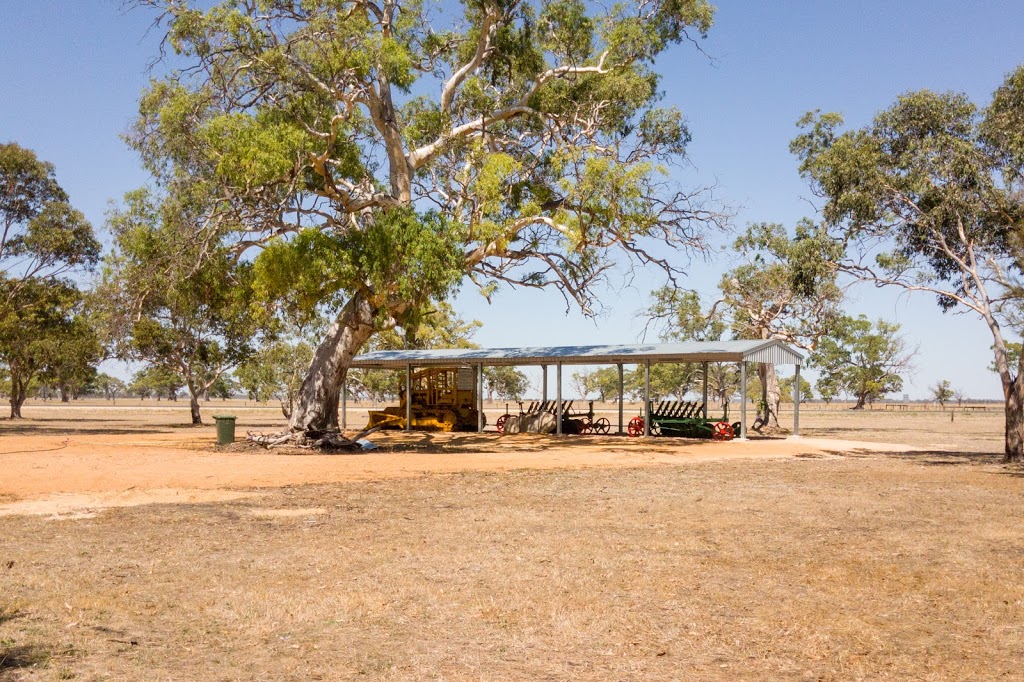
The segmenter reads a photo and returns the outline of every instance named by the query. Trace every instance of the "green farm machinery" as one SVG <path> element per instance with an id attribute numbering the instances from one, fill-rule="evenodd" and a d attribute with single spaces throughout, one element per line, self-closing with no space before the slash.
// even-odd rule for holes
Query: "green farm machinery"
<path id="1" fill-rule="evenodd" d="M 653 402 L 649 403 L 646 413 L 650 420 L 650 434 L 671 437 L 700 438 L 724 441 L 731 440 L 740 434 L 741 422 L 729 423 L 725 418 L 717 420 L 704 417 L 704 403 L 663 400 L 656 407 Z M 630 437 L 644 436 L 645 419 L 642 415 L 629 420 L 627 432 Z"/>

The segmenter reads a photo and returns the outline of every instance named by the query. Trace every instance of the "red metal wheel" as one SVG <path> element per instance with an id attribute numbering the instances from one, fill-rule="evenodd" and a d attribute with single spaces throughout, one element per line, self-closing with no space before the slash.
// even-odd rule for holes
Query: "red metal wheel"
<path id="1" fill-rule="evenodd" d="M 627 432 L 630 437 L 638 437 L 644 435 L 644 421 L 643 417 L 637 416 L 630 420 L 627 426 Z"/>
<path id="2" fill-rule="evenodd" d="M 578 434 L 583 435 L 588 434 L 593 432 L 593 424 L 590 418 L 586 416 L 584 416 L 579 419 L 580 424 L 578 430 Z"/>
<path id="3" fill-rule="evenodd" d="M 715 423 L 712 430 L 712 439 L 718 441 L 729 441 L 733 439 L 735 435 L 733 426 L 727 422 L 724 421 Z"/>
<path id="4" fill-rule="evenodd" d="M 609 433 L 610 429 L 610 422 L 606 417 L 601 417 L 593 422 L 592 428 L 593 432 L 601 434 L 605 434 Z"/>
<path id="5" fill-rule="evenodd" d="M 496 428 L 499 433 L 504 433 L 504 427 L 506 422 L 510 417 L 511 415 L 507 413 L 499 416 L 495 424 Z"/>

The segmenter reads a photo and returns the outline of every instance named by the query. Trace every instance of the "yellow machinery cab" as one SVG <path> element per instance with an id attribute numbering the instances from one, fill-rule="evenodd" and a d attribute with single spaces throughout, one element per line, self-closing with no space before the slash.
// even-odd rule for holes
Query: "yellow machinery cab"
<path id="1" fill-rule="evenodd" d="M 478 414 L 476 407 L 477 400 L 474 371 L 469 367 L 433 367 L 412 372 L 411 380 L 411 400 L 412 430 L 469 431 L 476 430 Z M 404 386 L 400 394 L 400 405 L 369 412 L 369 428 L 380 427 L 385 428 L 404 429 L 406 425 L 406 397 Z"/>

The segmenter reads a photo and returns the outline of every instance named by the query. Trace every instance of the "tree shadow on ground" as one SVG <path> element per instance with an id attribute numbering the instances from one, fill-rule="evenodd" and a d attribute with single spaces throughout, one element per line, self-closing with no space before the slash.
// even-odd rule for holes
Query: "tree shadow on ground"
<path id="1" fill-rule="evenodd" d="M 11 609 L 0 607 L 0 625 L 13 620 L 20 618 L 22 614 L 16 609 Z M 13 566 L 13 562 L 10 562 L 7 567 Z M 0 564 L 0 568 L 4 568 L 4 566 Z"/>
<path id="2" fill-rule="evenodd" d="M 903 451 L 869 450 L 855 449 L 851 450 L 827 450 L 827 454 L 850 458 L 885 458 L 912 462 L 924 466 L 948 466 L 1007 465 L 1007 473 L 1024 473 L 1024 469 L 1016 465 L 1005 463 L 1003 452 L 970 452 L 941 449 L 926 449 Z"/>
<path id="3" fill-rule="evenodd" d="M 377 452 L 402 452 L 409 451 L 427 454 L 529 452 L 536 452 L 554 448 L 569 449 L 577 446 L 594 452 L 604 452 L 640 449 L 650 452 L 670 452 L 681 446 L 691 447 L 703 445 L 712 446 L 717 444 L 709 439 L 680 438 L 663 436 L 653 436 L 649 438 L 636 438 L 614 433 L 600 435 L 550 434 L 499 434 L 495 432 L 462 432 L 458 433 L 442 432 L 414 432 L 408 434 L 401 432 L 388 432 L 388 443 L 381 443 Z M 779 440 L 783 437 L 756 436 L 752 434 L 749 440 Z"/>
<path id="4" fill-rule="evenodd" d="M 12 646 L 8 647 L 0 645 L 0 680 L 13 680 L 22 678 L 18 671 L 43 665 L 49 660 L 51 653 L 48 649 L 35 645 Z"/>
<path id="5" fill-rule="evenodd" d="M 109 426 L 84 424 L 66 420 L 53 420 L 24 419 L 20 420 L 6 420 L 0 421 L 0 435 L 10 435 L 29 436 L 33 435 L 48 436 L 55 436 L 71 434 L 90 435 L 139 435 L 160 433 L 168 427 L 162 426 L 142 427 L 134 428 L 124 425 L 126 420 L 98 420 L 90 419 L 89 422 L 106 422 L 123 426 Z"/>

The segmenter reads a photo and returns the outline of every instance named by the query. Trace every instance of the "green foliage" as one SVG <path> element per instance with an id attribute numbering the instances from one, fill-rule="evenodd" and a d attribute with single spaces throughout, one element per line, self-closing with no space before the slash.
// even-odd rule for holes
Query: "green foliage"
<path id="1" fill-rule="evenodd" d="M 93 235 L 91 227 L 80 212 L 70 206 L 67 195 L 57 182 L 53 165 L 39 160 L 33 152 L 14 143 L 0 144 L 0 286 L 0 306 L 10 306 L 20 283 L 32 278 L 54 279 L 75 268 L 89 268 L 98 260 L 101 246 Z"/>
<path id="2" fill-rule="evenodd" d="M 862 315 L 855 318 L 845 317 L 837 324 L 833 335 L 824 338 L 811 359 L 811 365 L 820 371 L 819 391 L 827 401 L 839 391 L 849 393 L 857 398 L 856 409 L 872 403 L 886 394 L 901 390 L 903 385 L 901 374 L 909 370 L 916 351 L 909 349 L 899 333 L 899 325 L 881 320 L 874 323 Z"/>
<path id="3" fill-rule="evenodd" d="M 940 403 L 940 406 L 944 408 L 946 402 L 953 398 L 956 392 L 953 389 L 949 380 L 939 380 L 931 389 L 932 395 L 935 400 Z"/>
<path id="4" fill-rule="evenodd" d="M 618 369 L 611 367 L 604 367 L 596 370 L 573 373 L 571 379 L 581 396 L 585 398 L 596 393 L 600 402 L 618 401 Z M 625 391 L 625 376 L 624 378 L 624 393 Z"/>
<path id="5" fill-rule="evenodd" d="M 71 283 L 33 278 L 25 281 L 19 289 L 7 314 L 0 316 L 0 366 L 4 367 L 11 383 L 10 396 L 12 417 L 20 417 L 20 408 L 28 393 L 29 387 L 42 378 L 55 383 L 63 381 L 81 386 L 94 371 L 94 366 L 100 359 L 100 348 L 89 322 L 82 314 L 82 297 Z"/>
<path id="6" fill-rule="evenodd" d="M 260 257 L 265 291 L 296 295 L 305 311 L 323 303 L 335 310 L 346 296 L 367 294 L 390 315 L 417 307 L 403 295 L 440 299 L 468 272 L 486 292 L 495 281 L 558 288 L 588 310 L 592 288 L 612 263 L 613 248 L 638 261 L 675 269 L 668 260 L 651 258 L 642 243 L 689 247 L 701 242 L 694 229 L 714 214 L 689 211 L 688 197 L 668 192 L 664 165 L 683 156 L 690 135 L 680 111 L 659 108 L 655 58 L 674 45 L 708 32 L 715 9 L 704 0 L 666 0 L 601 7 L 576 1 L 463 3 L 464 19 L 452 28 L 441 26 L 423 2 L 399 1 L 386 22 L 372 5 L 334 0 L 246 5 L 229 0 L 203 10 L 178 1 L 165 3 L 169 44 L 187 68 L 150 85 L 140 102 L 140 117 L 128 138 L 164 186 L 199 186 L 231 199 L 218 207 L 218 225 L 224 235 L 239 234 L 234 249 L 271 245 Z M 387 259 L 423 264 L 424 272 L 404 271 Z M 281 280 L 287 270 L 297 281 Z"/>
<path id="7" fill-rule="evenodd" d="M 1024 344 L 1016 342 L 1007 342 L 1005 345 L 1005 354 L 1007 363 L 1012 367 L 1018 366 L 1021 360 L 1022 354 L 1024 350 Z M 999 370 L 994 360 L 988 365 L 988 370 L 999 375 Z M 993 351 L 996 349 L 993 346 Z"/>
<path id="8" fill-rule="evenodd" d="M 392 299 L 403 302 L 399 323 L 415 324 L 415 315 L 423 314 L 431 299 L 446 297 L 462 278 L 462 257 L 454 238 L 457 233 L 436 213 L 418 215 L 412 208 L 400 208 L 366 217 L 363 229 L 340 232 L 328 232 L 312 228 L 304 230 L 290 240 L 280 238 L 271 242 L 255 261 L 255 286 L 265 299 L 286 301 L 295 318 L 301 320 L 315 314 L 319 306 L 326 302 L 333 307 L 339 307 L 342 300 L 358 292 L 379 303 Z"/>
<path id="9" fill-rule="evenodd" d="M 879 113 L 870 126 L 839 134 L 840 116 L 809 114 L 799 122 L 805 131 L 790 146 L 801 159 L 801 172 L 825 200 L 824 215 L 830 225 L 841 226 L 845 239 L 893 238 L 873 259 L 879 275 L 894 284 L 926 287 L 937 294 L 939 306 L 946 310 L 962 304 L 977 308 L 983 295 L 976 286 L 990 276 L 971 262 L 1020 262 L 1020 245 L 1016 237 L 1024 212 L 1018 196 L 1024 159 L 1020 152 L 1019 121 L 1024 120 L 1024 99 L 1020 94 L 1024 80 L 1024 66 L 1008 76 L 987 110 L 980 110 L 963 94 L 920 91 L 903 94 L 891 108 Z"/>
<path id="10" fill-rule="evenodd" d="M 152 366 L 136 372 L 133 376 L 127 388 L 128 393 L 143 399 L 148 398 L 176 400 L 178 392 L 183 386 L 182 379 L 174 372 L 159 366 Z"/>
<path id="11" fill-rule="evenodd" d="M 279 401 L 285 417 L 289 417 L 295 397 L 301 385 L 304 374 L 312 359 L 314 350 L 310 343 L 303 339 L 279 339 L 263 347 L 242 363 L 233 373 L 239 384 L 251 400 L 266 402 L 272 399 Z"/>
<path id="12" fill-rule="evenodd" d="M 92 380 L 86 390 L 91 393 L 100 395 L 108 400 L 115 400 L 119 397 L 127 394 L 128 388 L 126 384 L 121 380 L 105 373 L 98 373 Z"/>
<path id="13" fill-rule="evenodd" d="M 651 366 L 650 371 L 650 399 L 656 401 L 667 399 L 683 400 L 686 394 L 692 390 L 700 388 L 700 366 L 692 364 L 659 363 Z M 634 370 L 626 372 L 624 378 L 624 391 L 634 399 L 642 400 L 644 394 L 645 378 L 645 370 L 643 366 L 637 366 Z"/>
<path id="14" fill-rule="evenodd" d="M 254 341 L 272 325 L 268 312 L 253 296 L 252 265 L 234 260 L 225 248 L 196 240 L 190 226 L 201 219 L 202 207 L 189 197 L 168 196 L 158 199 L 146 190 L 127 194 L 124 208 L 111 211 L 108 225 L 115 239 L 114 249 L 107 258 L 94 299 L 106 338 L 121 359 L 145 362 L 151 367 L 176 376 L 192 395 L 193 419 L 198 424 L 198 397 L 207 394 L 223 375 L 253 352 Z"/>
<path id="15" fill-rule="evenodd" d="M 393 327 L 416 328 L 422 315 L 468 278 L 489 298 L 500 285 L 555 288 L 586 313 L 593 313 L 598 286 L 618 264 L 658 268 L 670 277 L 682 271 L 687 259 L 663 255 L 667 248 L 687 255 L 704 247 L 703 230 L 725 219 L 702 203 L 700 192 L 678 191 L 669 168 L 682 160 L 690 135 L 680 111 L 660 108 L 656 60 L 673 46 L 706 34 L 715 10 L 706 0 L 632 0 L 607 7 L 577 0 L 462 2 L 439 13 L 421 0 L 399 0 L 386 6 L 343 0 L 243 3 L 152 0 L 160 8 L 180 70 L 150 85 L 140 102 L 140 116 L 128 137 L 168 195 L 218 197 L 198 224 L 203 243 L 227 247 L 244 262 L 255 261 L 255 284 L 262 297 L 299 323 L 325 312 L 360 311 L 339 321 L 360 332 L 344 336 L 346 344 L 361 346 L 367 336 Z M 329 413 L 339 388 L 332 379 L 314 381 L 316 406 L 306 404 L 292 424 L 308 429 L 303 410 L 324 429 L 334 428 Z M 337 348 L 342 364 L 361 348 Z"/>
<path id="16" fill-rule="evenodd" d="M 96 366 L 104 357 L 103 349 L 92 321 L 85 314 L 75 314 L 49 342 L 47 354 L 50 359 L 39 373 L 38 378 L 40 382 L 54 387 L 60 391 L 64 401 L 70 396 L 77 397 L 97 376 Z"/>
<path id="17" fill-rule="evenodd" d="M 842 255 L 842 249 L 827 233 L 824 227 L 805 219 L 797 224 L 794 237 L 790 237 L 782 225 L 765 223 L 753 224 L 736 240 L 735 249 L 746 256 L 749 261 L 724 275 L 719 286 L 722 293 L 722 303 L 730 312 L 732 328 L 737 338 L 746 339 L 776 338 L 811 349 L 839 314 L 838 308 L 843 293 L 837 284 L 834 263 Z"/>
<path id="18" fill-rule="evenodd" d="M 493 400 L 496 395 L 498 399 L 520 401 L 530 386 L 529 378 L 522 372 L 512 367 L 486 367 L 484 371 L 484 383 L 489 399 Z"/>
<path id="19" fill-rule="evenodd" d="M 12 417 L 20 416 L 20 408 L 33 381 L 41 380 L 60 386 L 64 396 L 83 387 L 95 372 L 94 366 L 101 358 L 101 351 L 90 322 L 82 314 L 81 298 L 74 284 L 63 277 L 77 269 L 90 269 L 99 257 L 100 247 L 83 215 L 68 204 L 68 196 L 55 180 L 53 165 L 39 160 L 33 152 L 14 143 L 0 144 L 0 365 L 4 365 L 9 376 Z"/>
<path id="20" fill-rule="evenodd" d="M 794 403 L 793 389 L 795 384 L 795 376 L 793 377 L 786 377 L 779 380 L 783 403 Z M 810 401 L 813 397 L 813 388 L 811 384 L 805 377 L 801 377 L 800 382 L 800 402 L 803 403 Z"/>

